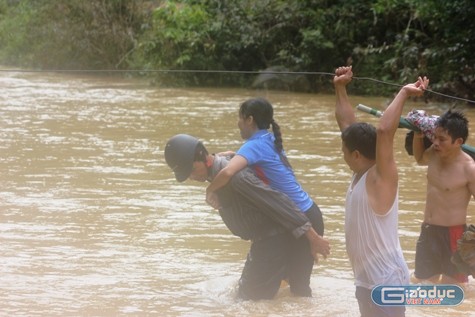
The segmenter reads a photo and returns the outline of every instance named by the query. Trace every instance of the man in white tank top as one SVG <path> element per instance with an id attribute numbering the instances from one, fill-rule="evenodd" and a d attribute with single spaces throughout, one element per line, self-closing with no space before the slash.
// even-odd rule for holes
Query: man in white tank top
<path id="1" fill-rule="evenodd" d="M 355 277 L 356 295 L 362 317 L 373 316 L 405 316 L 405 306 L 378 306 L 371 300 L 371 290 L 378 285 L 409 285 L 409 272 L 400 246 L 398 234 L 398 174 L 393 152 L 394 136 L 398 127 L 405 101 L 411 96 L 421 96 L 429 83 L 427 78 L 419 78 L 417 82 L 403 86 L 381 117 L 377 128 L 369 124 L 356 121 L 356 117 L 346 91 L 346 86 L 352 79 L 352 67 L 340 67 L 335 71 L 334 83 L 336 94 L 336 106 L 335 113 L 337 122 L 342 133 L 342 148 L 344 160 L 354 173 L 346 196 L 345 215 L 345 225 L 346 247 Z"/>

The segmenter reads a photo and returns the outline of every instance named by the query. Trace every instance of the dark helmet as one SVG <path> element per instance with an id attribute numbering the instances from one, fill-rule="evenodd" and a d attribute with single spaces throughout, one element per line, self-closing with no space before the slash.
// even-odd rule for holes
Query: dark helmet
<path id="1" fill-rule="evenodd" d="M 200 141 L 196 138 L 186 134 L 178 134 L 169 139 L 166 145 L 165 150 L 165 159 L 169 167 L 174 171 L 177 182 L 182 182 L 186 180 L 190 175 L 192 171 L 196 148 Z"/>

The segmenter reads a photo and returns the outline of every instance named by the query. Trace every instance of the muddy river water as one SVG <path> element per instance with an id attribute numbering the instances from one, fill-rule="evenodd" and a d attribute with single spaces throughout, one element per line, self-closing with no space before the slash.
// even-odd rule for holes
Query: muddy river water
<path id="1" fill-rule="evenodd" d="M 354 294 L 353 276 L 344 246 L 344 197 L 351 174 L 342 158 L 339 131 L 334 119 L 334 96 L 223 88 L 187 89 L 151 87 L 147 82 L 128 79 L 47 73 L 1 72 L 0 80 L 0 316 L 333 316 L 360 316 Z M 250 243 L 231 235 L 216 212 L 203 201 L 206 184 L 193 182 L 177 183 L 164 160 L 163 151 L 167 139 L 177 133 L 188 133 L 200 137 L 211 152 L 238 149 L 242 143 L 237 126 L 237 111 L 239 102 L 256 95 L 264 95 L 275 105 L 275 120 L 281 125 L 285 147 L 298 179 L 320 207 L 324 215 L 326 235 L 332 244 L 332 255 L 315 266 L 311 281 L 314 298 L 294 298 L 284 286 L 273 301 L 243 302 L 234 299 L 235 289 Z M 414 269 L 415 244 L 419 233 L 425 196 L 425 168 L 417 166 L 404 150 L 405 131 L 401 129 L 397 132 L 396 153 L 400 175 L 400 239 L 410 271 Z M 474 316 L 474 282 L 472 277 L 463 303 L 455 307 L 407 307 L 407 316 Z M 354 104 L 361 103 L 384 110 L 387 98 L 351 97 Z M 466 113 L 472 123 L 468 144 L 475 144 L 475 110 L 466 108 Z M 405 109 L 420 108 L 440 114 L 440 106 L 411 103 Z M 375 123 L 377 119 L 365 113 L 358 113 L 359 119 Z M 471 202 L 469 223 L 473 219 L 474 207 Z"/>

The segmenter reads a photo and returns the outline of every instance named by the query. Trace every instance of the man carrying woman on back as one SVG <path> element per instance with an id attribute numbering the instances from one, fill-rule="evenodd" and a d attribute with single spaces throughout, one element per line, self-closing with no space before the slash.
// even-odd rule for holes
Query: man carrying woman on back
<path id="1" fill-rule="evenodd" d="M 309 220 L 317 234 L 323 237 L 324 231 L 323 215 L 318 207 L 296 179 L 292 168 L 284 152 L 281 132 L 279 126 L 273 117 L 273 107 L 265 98 L 253 98 L 241 103 L 239 111 L 238 125 L 242 138 L 246 141 L 230 161 L 228 165 L 217 174 L 207 189 L 207 202 L 212 206 L 218 209 L 219 203 L 216 198 L 215 192 L 227 183 L 237 173 L 247 167 L 251 168 L 258 177 L 273 189 L 286 194 Z M 305 279 L 299 283 L 300 289 L 291 289 L 294 293 L 304 296 L 311 296 L 310 279 L 315 259 L 311 255 L 309 242 L 304 237 L 295 241 L 294 250 L 295 255 L 291 256 L 290 260 L 295 262 L 293 266 L 300 267 L 298 276 L 289 276 L 289 279 Z M 272 132 L 268 131 L 272 128 Z"/>

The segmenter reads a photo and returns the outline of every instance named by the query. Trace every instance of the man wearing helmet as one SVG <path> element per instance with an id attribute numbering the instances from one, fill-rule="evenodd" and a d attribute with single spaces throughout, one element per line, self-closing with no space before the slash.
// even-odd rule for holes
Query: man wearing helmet
<path id="1" fill-rule="evenodd" d="M 321 254 L 326 258 L 330 251 L 330 246 L 328 241 L 322 238 L 323 231 L 318 233 L 313 229 L 308 219 L 286 195 L 272 189 L 261 181 L 250 169 L 246 168 L 235 175 L 228 184 L 216 192 L 220 203 L 219 213 L 226 225 L 233 234 L 241 238 L 252 242 L 248 255 L 239 283 L 238 296 L 243 299 L 257 300 L 262 299 L 272 299 L 276 294 L 283 279 L 287 279 L 292 293 L 298 296 L 311 296 L 310 281 L 311 269 L 302 269 L 302 263 L 306 260 L 293 257 L 293 251 L 304 245 L 314 259 L 318 261 L 317 253 Z M 168 165 L 174 172 L 177 181 L 182 182 L 188 179 L 203 182 L 212 180 L 222 168 L 228 164 L 229 157 L 217 155 L 210 155 L 204 146 L 198 139 L 186 134 L 178 134 L 170 139 L 165 148 L 165 158 Z"/>

